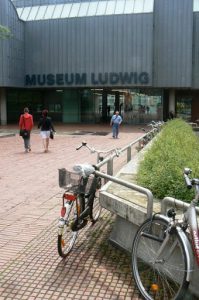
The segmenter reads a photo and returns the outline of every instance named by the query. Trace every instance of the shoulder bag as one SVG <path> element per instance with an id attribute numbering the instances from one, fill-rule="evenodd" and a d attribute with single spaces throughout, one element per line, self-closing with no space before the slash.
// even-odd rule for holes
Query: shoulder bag
<path id="1" fill-rule="evenodd" d="M 50 131 L 50 138 L 53 139 L 54 139 L 54 133 L 52 129 Z"/>
<path id="2" fill-rule="evenodd" d="M 20 131 L 19 135 L 23 137 L 21 138 L 25 138 L 23 139 L 28 138 L 30 137 L 30 131 L 26 130 L 25 128 L 25 124 L 24 115 L 23 117 L 24 129 L 20 129 Z"/>

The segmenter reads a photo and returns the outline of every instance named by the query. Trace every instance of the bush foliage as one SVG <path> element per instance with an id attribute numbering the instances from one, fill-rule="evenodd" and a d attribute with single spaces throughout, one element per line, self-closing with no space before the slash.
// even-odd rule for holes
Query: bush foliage
<path id="1" fill-rule="evenodd" d="M 137 176 L 137 180 L 138 184 L 151 190 L 153 194 L 156 198 L 162 199 L 167 196 L 182 200 L 188 202 L 194 198 L 194 189 L 188 190 L 185 184 L 183 176 L 183 170 L 186 166 L 192 169 L 192 177 L 199 177 L 199 139 L 193 131 L 190 125 L 180 119 L 175 119 L 167 122 L 164 126 L 161 132 L 154 141 L 150 149 L 146 153 L 143 160 L 140 163 Z"/>

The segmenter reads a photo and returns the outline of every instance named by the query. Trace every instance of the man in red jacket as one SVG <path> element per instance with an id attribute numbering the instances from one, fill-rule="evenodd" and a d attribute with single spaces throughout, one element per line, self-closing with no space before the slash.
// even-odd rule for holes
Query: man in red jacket
<path id="1" fill-rule="evenodd" d="M 26 106 L 26 108 L 24 108 L 24 114 L 21 114 L 19 122 L 19 125 L 20 129 L 25 129 L 27 131 L 27 135 L 21 137 L 24 139 L 24 143 L 25 151 L 26 153 L 31 151 L 30 140 L 30 133 L 34 125 L 33 121 L 33 117 L 30 113 L 29 115 L 29 110 Z"/>

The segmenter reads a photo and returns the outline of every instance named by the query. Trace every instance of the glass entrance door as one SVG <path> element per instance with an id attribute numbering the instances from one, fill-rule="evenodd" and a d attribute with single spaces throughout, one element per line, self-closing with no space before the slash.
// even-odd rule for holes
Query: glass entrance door
<path id="1" fill-rule="evenodd" d="M 192 105 L 192 98 L 190 97 L 177 97 L 176 102 L 176 117 L 181 118 L 189 122 L 191 121 Z"/>

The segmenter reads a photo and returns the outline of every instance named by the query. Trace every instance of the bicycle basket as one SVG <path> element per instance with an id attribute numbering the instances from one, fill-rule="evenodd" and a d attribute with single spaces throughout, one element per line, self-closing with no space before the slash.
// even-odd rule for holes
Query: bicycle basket
<path id="1" fill-rule="evenodd" d="M 64 168 L 58 170 L 59 172 L 59 185 L 62 189 L 63 188 L 70 190 L 80 193 L 88 193 L 92 182 L 93 176 L 91 176 L 88 178 L 84 178 L 78 174 L 74 172 L 69 171 Z"/>

